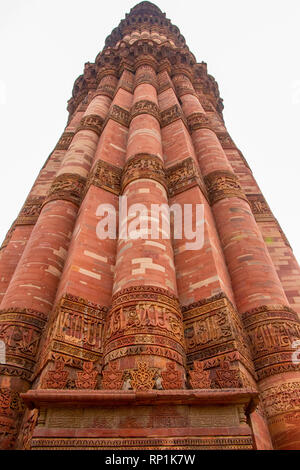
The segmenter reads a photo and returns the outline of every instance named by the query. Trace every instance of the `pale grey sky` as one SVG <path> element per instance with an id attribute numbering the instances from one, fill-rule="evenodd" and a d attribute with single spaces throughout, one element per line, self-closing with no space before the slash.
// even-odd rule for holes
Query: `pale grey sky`
<path id="1" fill-rule="evenodd" d="M 165 0 L 155 2 L 180 29 L 198 62 L 205 61 L 208 65 L 208 71 L 217 80 L 225 106 L 224 115 L 228 131 L 245 156 L 270 206 L 290 241 L 297 259 L 300 260 L 300 227 L 298 210 L 300 157 L 299 152 L 300 68 L 299 50 L 300 38 L 300 4 L 298 0 Z M 133 0 L 12 0 L 8 1 L 0 0 L 0 110 L 1 154 L 0 198 L 1 202 L 0 236 L 2 240 L 21 207 L 39 171 L 64 129 L 67 118 L 66 106 L 71 94 L 74 81 L 82 73 L 85 62 L 92 62 L 103 47 L 105 39 L 137 1 Z"/>

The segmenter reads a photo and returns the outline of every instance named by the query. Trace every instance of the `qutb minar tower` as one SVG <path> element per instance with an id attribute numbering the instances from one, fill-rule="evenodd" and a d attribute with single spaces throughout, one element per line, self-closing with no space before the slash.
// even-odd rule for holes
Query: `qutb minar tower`
<path id="1" fill-rule="evenodd" d="M 300 367 L 297 352 L 300 346 L 300 269 L 286 238 L 262 194 L 244 157 L 226 130 L 222 115 L 223 106 L 216 81 L 207 72 L 206 63 L 197 63 L 179 31 L 159 8 L 148 1 L 136 5 L 109 37 L 94 63 L 85 63 L 84 72 L 75 82 L 72 97 L 68 103 L 69 119 L 60 139 L 41 170 L 16 220 L 10 229 L 0 251 L 0 348 L 3 352 L 0 367 L 0 441 L 3 449 L 300 449 Z M 204 219 L 191 218 L 190 231 L 202 233 L 202 242 L 193 244 L 182 215 L 192 206 L 192 216 L 202 207 Z M 156 237 L 150 236 L 149 223 L 158 220 L 165 224 Z M 153 214 L 152 205 L 177 208 L 173 211 Z M 140 215 L 133 237 L 126 226 Z"/>

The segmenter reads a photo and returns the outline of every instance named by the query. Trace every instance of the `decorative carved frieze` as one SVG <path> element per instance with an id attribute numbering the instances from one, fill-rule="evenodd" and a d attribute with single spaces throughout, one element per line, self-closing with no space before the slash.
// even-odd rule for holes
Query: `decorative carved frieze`
<path id="1" fill-rule="evenodd" d="M 152 179 L 160 183 L 165 187 L 167 186 L 166 183 L 165 173 L 163 161 L 158 156 L 149 154 L 142 153 L 134 156 L 128 160 L 123 170 L 122 181 L 122 193 L 123 193 L 127 185 L 133 181 L 141 178 Z"/>
<path id="2" fill-rule="evenodd" d="M 262 194 L 246 194 L 247 198 L 250 204 L 251 209 L 256 221 L 265 221 L 274 220 L 274 217 L 265 199 Z"/>
<path id="3" fill-rule="evenodd" d="M 121 186 L 122 169 L 102 160 L 98 160 L 94 166 L 90 174 L 87 182 L 86 191 L 92 185 L 106 190 L 114 194 L 118 195 L 120 194 Z"/>
<path id="4" fill-rule="evenodd" d="M 77 174 L 72 173 L 66 173 L 60 175 L 56 177 L 46 197 L 45 203 L 55 200 L 66 200 L 73 203 L 78 206 L 80 206 L 84 192 L 86 183 L 86 179 Z"/>
<path id="5" fill-rule="evenodd" d="M 104 125 L 108 122 L 109 118 L 128 128 L 130 123 L 130 112 L 117 105 L 113 105 L 110 109 L 109 113 Z"/>
<path id="6" fill-rule="evenodd" d="M 155 70 L 153 68 L 153 60 L 151 56 L 145 57 L 144 59 L 140 56 L 137 60 L 135 66 L 136 64 L 137 69 L 135 77 L 134 89 L 138 86 L 142 84 L 149 84 L 153 86 L 153 87 L 157 89 L 158 85 L 157 84 L 157 79 Z M 145 65 L 145 61 L 147 63 L 148 60 L 150 63 L 150 65 Z"/>
<path id="7" fill-rule="evenodd" d="M 251 351 L 257 374 L 259 379 L 278 373 L 291 370 L 299 370 L 299 365 L 292 362 L 293 347 L 292 346 L 293 342 L 300 339 L 300 324 L 298 316 L 294 311 L 285 306 L 271 305 L 269 306 L 263 306 L 244 313 L 242 316 L 245 329 L 246 329 L 250 342 Z"/>
<path id="8" fill-rule="evenodd" d="M 187 127 L 187 123 L 184 115 L 179 105 L 176 104 L 165 110 L 161 112 L 161 126 L 162 128 L 167 126 L 172 123 L 180 119 L 181 119 Z"/>
<path id="9" fill-rule="evenodd" d="M 230 136 L 227 132 L 218 132 L 216 134 L 220 142 L 220 143 L 224 149 L 236 149 L 236 146 Z"/>
<path id="10" fill-rule="evenodd" d="M 31 197 L 28 197 L 15 223 L 16 227 L 18 225 L 34 225 L 37 221 L 38 218 L 44 201 L 45 201 L 45 197 L 43 196 L 35 196 Z"/>
<path id="11" fill-rule="evenodd" d="M 221 367 L 219 361 L 214 362 L 214 358 L 218 358 L 221 354 L 226 355 L 235 354 L 235 358 L 231 360 L 241 361 L 253 376 L 255 374 L 250 351 L 249 341 L 238 314 L 226 296 L 223 294 L 197 302 L 183 308 L 186 349 L 188 363 L 196 361 L 210 361 L 205 363 L 205 368 L 212 368 Z"/>
<path id="12" fill-rule="evenodd" d="M 179 304 L 177 299 L 166 290 L 150 286 L 136 286 L 122 291 L 113 297 L 111 309 L 106 320 L 105 339 L 104 363 L 107 363 L 118 358 L 131 355 L 158 355 L 182 364 L 184 355 L 184 340 L 183 333 L 182 318 Z"/>
<path id="13" fill-rule="evenodd" d="M 172 197 L 197 185 L 199 186 L 206 198 L 207 196 L 206 189 L 201 179 L 197 168 L 195 163 L 190 156 L 179 163 L 172 166 L 166 169 L 167 182 L 168 186 L 169 196 Z"/>
<path id="14" fill-rule="evenodd" d="M 214 131 L 214 128 L 210 118 L 205 114 L 203 113 L 193 113 L 187 117 L 187 121 L 189 129 L 191 133 L 199 129 L 209 129 L 213 131 Z"/>
<path id="15" fill-rule="evenodd" d="M 261 397 L 263 402 L 267 417 L 270 418 L 279 414 L 293 412 L 297 411 L 299 414 L 300 408 L 300 382 L 288 382 L 273 386 L 265 390 L 261 393 Z"/>
<path id="16" fill-rule="evenodd" d="M 248 202 L 248 200 L 244 193 L 238 178 L 235 174 L 230 171 L 224 170 L 218 170 L 211 173 L 204 177 L 204 181 L 207 189 L 211 205 L 215 204 L 216 202 L 225 198 L 237 197 L 244 200 Z"/>
<path id="17" fill-rule="evenodd" d="M 177 389 L 175 390 L 183 389 L 184 387 L 184 380 L 182 372 L 181 372 L 176 368 L 176 364 L 173 362 L 168 362 L 166 365 L 166 370 L 162 371 L 161 375 L 162 377 L 162 385 L 163 389 L 168 390 L 172 390 Z"/>
<path id="18" fill-rule="evenodd" d="M 75 382 L 77 389 L 86 389 L 93 390 L 95 389 L 97 385 L 97 381 L 99 373 L 97 369 L 97 368 L 94 367 L 94 363 L 92 362 L 86 362 L 86 360 L 83 364 L 83 371 L 77 371 L 76 376 L 77 374 L 77 378 Z"/>
<path id="19" fill-rule="evenodd" d="M 230 361 L 224 360 L 221 365 L 216 371 L 216 379 L 217 385 L 221 388 L 238 388 L 242 386 L 241 378 L 240 375 L 239 371 L 235 369 L 231 369 L 230 365 Z"/>
<path id="20" fill-rule="evenodd" d="M 147 114 L 151 115 L 157 119 L 160 124 L 160 114 L 159 109 L 156 103 L 153 102 L 148 100 L 141 100 L 137 102 L 136 102 L 131 109 L 131 120 L 135 118 L 137 116 L 143 114 Z"/>
<path id="21" fill-rule="evenodd" d="M 103 128 L 104 120 L 98 115 L 89 115 L 84 117 L 83 117 L 78 128 L 77 127 L 77 132 L 84 130 L 88 130 L 93 131 L 99 136 L 100 136 Z"/>
<path id="22" fill-rule="evenodd" d="M 75 134 L 74 132 L 67 131 L 63 133 L 56 146 L 54 150 L 68 150 L 69 147 L 72 141 Z"/>
<path id="23" fill-rule="evenodd" d="M 34 368 L 40 340 L 46 321 L 46 316 L 34 310 L 26 309 L 11 308 L 11 309 L 0 310 L 0 340 L 4 341 L 6 348 L 6 364 L 2 366 L 7 369 L 5 375 L 13 375 L 20 376 L 14 373 L 14 369 L 22 370 L 25 374 L 24 378 L 28 379 Z"/>

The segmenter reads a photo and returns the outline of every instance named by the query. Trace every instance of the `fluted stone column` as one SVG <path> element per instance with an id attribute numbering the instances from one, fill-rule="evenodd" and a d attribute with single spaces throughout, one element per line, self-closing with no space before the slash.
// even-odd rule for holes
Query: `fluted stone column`
<path id="1" fill-rule="evenodd" d="M 150 233 L 148 239 L 134 239 L 125 235 L 125 224 L 130 234 L 130 225 L 134 219 L 134 213 L 130 213 L 124 217 L 119 228 L 119 239 L 113 291 L 112 307 L 108 315 L 105 336 L 104 364 L 107 370 L 112 366 L 127 372 L 129 380 L 125 381 L 125 387 L 148 390 L 154 387 L 162 388 L 161 374 L 171 362 L 182 379 L 179 388 L 183 388 L 185 355 L 184 351 L 182 318 L 177 296 L 177 290 L 171 238 L 164 239 L 160 223 L 159 238 L 154 240 Z M 122 195 L 127 198 L 128 210 L 134 205 L 142 204 L 147 208 L 144 214 L 136 206 L 136 212 L 142 225 L 146 221 L 146 226 L 136 226 L 137 230 L 144 229 L 145 233 L 151 222 L 150 212 L 152 204 L 168 204 L 165 178 L 157 95 L 156 64 L 141 62 L 137 64 L 134 93 L 125 164 L 122 180 Z M 148 383 L 140 383 L 132 378 L 144 367 L 148 372 Z"/>

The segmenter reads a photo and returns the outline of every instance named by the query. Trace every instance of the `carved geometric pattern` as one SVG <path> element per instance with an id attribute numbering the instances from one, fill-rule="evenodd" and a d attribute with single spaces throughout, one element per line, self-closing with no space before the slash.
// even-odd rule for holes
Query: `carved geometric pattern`
<path id="1" fill-rule="evenodd" d="M 69 147 L 72 141 L 75 134 L 76 133 L 72 132 L 68 131 L 69 132 L 64 132 L 58 142 L 54 150 L 68 150 Z"/>
<path id="2" fill-rule="evenodd" d="M 188 157 L 180 162 L 166 169 L 167 183 L 168 184 L 169 196 L 172 197 L 197 185 L 198 185 L 204 194 L 206 196 L 206 189 L 203 182 L 201 180 L 195 163 L 191 157 Z"/>
<path id="3" fill-rule="evenodd" d="M 110 362 L 108 366 L 105 370 L 102 371 L 102 375 L 103 377 L 102 379 L 101 388 L 105 390 L 118 390 L 122 389 L 123 384 L 124 380 L 123 378 L 124 374 L 124 371 L 119 369 L 118 368 L 117 364 L 114 362 Z"/>
<path id="4" fill-rule="evenodd" d="M 90 174 L 87 182 L 86 191 L 92 185 L 106 190 L 114 194 L 119 195 L 121 186 L 122 169 L 102 160 L 98 160 L 94 166 Z"/>
<path id="5" fill-rule="evenodd" d="M 66 385 L 68 380 L 69 372 L 65 370 L 64 371 L 65 364 L 64 362 L 60 360 L 56 360 L 54 364 L 54 370 L 48 370 L 44 379 L 44 388 L 51 389 L 64 389 Z"/>
<path id="6" fill-rule="evenodd" d="M 166 182 L 164 166 L 163 162 L 158 156 L 149 154 L 141 153 L 142 154 L 137 154 L 128 160 L 123 170 L 122 181 L 122 194 L 126 186 L 131 182 L 138 179 L 143 178 L 148 179 L 152 179 L 160 183 L 166 188 Z"/>
<path id="7" fill-rule="evenodd" d="M 183 389 L 184 387 L 184 382 L 183 375 L 180 371 L 176 370 L 176 364 L 173 362 L 168 362 L 166 365 L 166 370 L 161 372 L 162 378 L 162 383 L 163 389 L 168 390 L 179 389 Z"/>
<path id="8" fill-rule="evenodd" d="M 211 386 L 211 382 L 210 375 L 209 371 L 205 371 L 203 362 L 199 361 L 195 361 L 194 364 L 194 370 L 190 370 L 189 372 L 190 378 L 190 383 L 193 389 L 209 389 Z"/>
<path id="9" fill-rule="evenodd" d="M 206 185 L 211 205 L 215 204 L 216 202 L 225 198 L 237 197 L 244 200 L 248 202 L 248 200 L 244 193 L 240 184 L 238 178 L 235 174 L 230 171 L 224 170 L 218 170 L 212 172 L 203 178 Z"/>
<path id="10" fill-rule="evenodd" d="M 50 189 L 46 198 L 45 203 L 55 200 L 65 200 L 73 203 L 78 206 L 80 206 L 84 192 L 86 183 L 86 179 L 79 175 L 66 173 L 56 177 Z"/>
<path id="11" fill-rule="evenodd" d="M 15 223 L 15 225 L 34 225 L 36 222 L 39 216 L 45 197 L 43 196 L 38 196 L 34 197 L 28 197 Z"/>
<path id="12" fill-rule="evenodd" d="M 104 120 L 98 115 L 89 115 L 84 117 L 83 117 L 78 128 L 76 132 L 78 132 L 84 130 L 89 130 L 93 131 L 99 136 L 100 136 L 102 131 Z"/>
<path id="13" fill-rule="evenodd" d="M 75 382 L 77 389 L 88 389 L 93 390 L 96 388 L 98 375 L 98 370 L 94 367 L 94 363 L 92 362 L 84 362 L 83 365 L 83 371 L 81 372 L 77 372 L 77 379 Z"/>
<path id="14" fill-rule="evenodd" d="M 156 374 L 156 370 L 151 368 L 144 362 L 140 361 L 137 365 L 138 365 L 138 369 L 133 369 L 129 371 L 131 378 L 131 386 L 133 390 L 143 391 L 147 391 L 152 390 L 155 383 L 154 378 Z"/>
<path id="15" fill-rule="evenodd" d="M 279 373 L 291 370 L 299 370 L 299 364 L 292 364 L 292 354 L 294 350 L 292 346 L 294 341 L 300 340 L 300 322 L 297 313 L 288 307 L 276 305 L 269 305 L 260 307 L 244 313 L 242 317 L 245 329 L 249 337 L 251 350 L 254 363 L 258 377 L 262 378 Z"/>
<path id="16" fill-rule="evenodd" d="M 136 102 L 131 109 L 131 120 L 132 120 L 137 116 L 143 114 L 149 114 L 156 118 L 160 123 L 160 114 L 159 109 L 156 103 L 153 102 L 148 100 L 139 100 L 141 101 Z"/>

